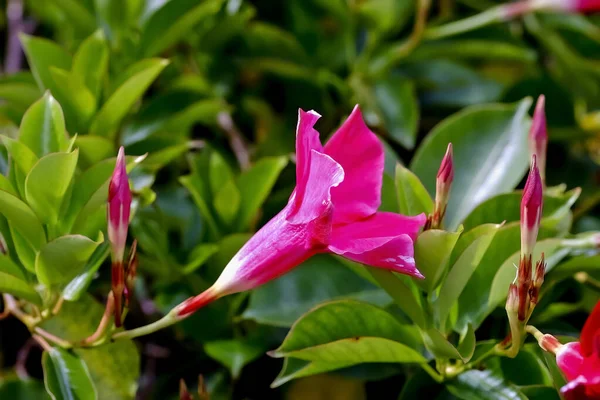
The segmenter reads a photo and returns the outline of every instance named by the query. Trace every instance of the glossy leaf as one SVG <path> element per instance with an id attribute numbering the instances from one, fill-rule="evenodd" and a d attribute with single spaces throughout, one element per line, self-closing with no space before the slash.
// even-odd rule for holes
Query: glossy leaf
<path id="1" fill-rule="evenodd" d="M 115 90 L 95 116 L 90 129 L 90 133 L 96 135 L 110 138 L 114 138 L 119 125 L 122 120 L 134 104 L 143 94 L 161 72 L 168 65 L 168 61 L 163 59 L 151 59 L 142 61 L 136 65 L 132 66 L 131 69 L 136 71 Z"/>
<path id="2" fill-rule="evenodd" d="M 78 157 L 78 151 L 76 150 L 70 153 L 55 153 L 42 157 L 33 167 L 27 176 L 25 183 L 25 196 L 28 203 L 43 223 L 53 225 L 57 223 L 62 204 L 65 200 L 65 196 L 70 186 L 77 165 Z"/>
<path id="3" fill-rule="evenodd" d="M 0 292 L 10 294 L 38 305 L 42 304 L 41 298 L 31 285 L 27 282 L 24 274 L 20 267 L 14 264 L 12 260 L 6 255 L 0 255 Z"/>
<path id="4" fill-rule="evenodd" d="M 64 70 L 52 67 L 50 71 L 52 77 L 58 86 L 53 92 L 64 108 L 67 115 L 72 115 L 73 119 L 69 126 L 71 130 L 77 131 L 81 132 L 87 130 L 87 125 L 96 110 L 96 99 L 90 91 L 84 84 L 80 77 Z"/>
<path id="5" fill-rule="evenodd" d="M 454 380 L 450 382 L 447 386 L 451 393 L 463 400 L 505 400 L 510 399 L 527 400 L 526 396 L 518 390 L 518 388 L 505 381 L 500 377 L 496 375 L 490 370 L 483 371 L 475 370 L 471 370 L 461 374 Z"/>
<path id="6" fill-rule="evenodd" d="M 40 282 L 48 286 L 67 283 L 78 274 L 79 274 L 99 244 L 104 240 L 101 233 L 98 241 L 94 241 L 82 235 L 66 235 L 49 242 L 41 248 L 36 259 L 36 274 Z"/>
<path id="7" fill-rule="evenodd" d="M 417 176 L 407 168 L 401 165 L 397 165 L 396 170 L 396 186 L 399 209 L 400 213 L 411 216 L 423 213 L 427 215 L 433 212 L 433 200 Z"/>
<path id="8" fill-rule="evenodd" d="M 495 105 L 475 106 L 464 110 L 448 118 L 433 129 L 419 148 L 412 161 L 411 168 L 424 184 L 432 195 L 435 191 L 436 174 L 448 143 L 453 142 L 455 176 L 446 216 L 447 227 L 454 228 L 479 204 L 489 198 L 500 193 L 511 190 L 520 182 L 529 164 L 527 153 L 527 133 L 529 126 L 529 118 L 526 114 L 532 101 L 528 98 L 512 105 Z"/>
<path id="9" fill-rule="evenodd" d="M 97 31 L 86 39 L 80 46 L 73 58 L 72 73 L 80 79 L 95 98 L 99 97 L 102 81 L 107 73 L 109 57 L 109 49 L 102 31 Z"/>
<path id="10" fill-rule="evenodd" d="M 285 327 L 289 327 L 303 314 L 323 301 L 346 298 L 368 301 L 380 305 L 390 304 L 390 299 L 381 289 L 359 277 L 331 256 L 323 255 L 317 255 L 308 260 L 289 273 L 251 292 L 249 305 L 242 316 L 247 319 L 252 319 L 263 324 Z M 280 300 L 274 303 L 274 297 Z"/>
<path id="11" fill-rule="evenodd" d="M 88 260 L 82 272 L 71 280 L 64 288 L 62 292 L 63 298 L 68 301 L 77 301 L 86 291 L 101 265 L 108 256 L 110 251 L 110 246 L 108 241 L 105 241 L 97 247 L 93 254 Z"/>
<path id="12" fill-rule="evenodd" d="M 21 34 L 20 39 L 22 44 L 30 66 L 36 81 L 41 90 L 51 90 L 56 86 L 50 74 L 50 67 L 56 67 L 66 70 L 70 70 L 72 61 L 71 57 L 61 46 L 49 40 L 37 37 Z"/>
<path id="13" fill-rule="evenodd" d="M 462 232 L 462 227 L 456 232 L 450 232 L 439 230 L 428 230 L 419 235 L 415 244 L 415 262 L 421 272 L 426 278 L 416 283 L 427 291 L 431 291 L 436 288 L 448 267 L 451 255 L 455 245 Z"/>
<path id="14" fill-rule="evenodd" d="M 45 233 L 40 221 L 31 208 L 25 203 L 16 197 L 4 191 L 0 191 L 0 213 L 8 220 L 11 227 L 21 234 L 28 243 L 38 250 L 46 240 Z"/>
<path id="15" fill-rule="evenodd" d="M 23 120 L 20 127 L 18 140 L 27 146 L 35 153 L 37 157 L 41 157 L 52 152 L 65 151 L 68 145 L 65 127 L 65 121 L 62 108 L 49 92 L 46 92 L 43 97 L 31 106 L 24 115 Z"/>
<path id="16" fill-rule="evenodd" d="M 42 363 L 44 371 L 44 380 L 46 388 L 48 392 L 54 400 L 96 400 L 98 396 L 85 362 L 76 355 L 65 350 L 54 348 L 44 352 L 42 359 Z"/>

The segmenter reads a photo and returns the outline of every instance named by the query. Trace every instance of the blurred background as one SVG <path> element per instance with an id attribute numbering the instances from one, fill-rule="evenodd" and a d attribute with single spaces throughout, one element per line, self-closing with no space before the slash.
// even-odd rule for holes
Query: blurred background
<path id="1" fill-rule="evenodd" d="M 313 109 L 323 115 L 317 126 L 324 141 L 358 103 L 370 127 L 386 142 L 386 172 L 392 176 L 396 163 L 407 164 L 428 132 L 445 118 L 468 107 L 497 102 L 510 103 L 545 93 L 549 129 L 548 186 L 564 182 L 584 189 L 574 211 L 575 232 L 600 228 L 597 209 L 600 153 L 600 17 L 545 12 L 491 24 L 456 35 L 433 39 L 426 35 L 427 28 L 478 14 L 503 2 L 479 0 L 2 0 L 0 15 L 2 77 L 0 81 L 0 131 L 14 137 L 25 110 L 47 90 L 61 103 L 70 135 L 77 134 L 84 166 L 113 155 L 121 144 L 129 155 L 149 154 L 149 159 L 131 175 L 137 205 L 129 236 L 138 240 L 140 262 L 135 299 L 125 325 L 131 328 L 154 321 L 180 301 L 207 288 L 247 237 L 284 206 L 294 186 L 294 140 L 298 108 Z M 211 394 L 210 399 L 397 399 L 406 378 L 401 365 L 372 365 L 286 383 L 280 378 L 276 388 L 270 389 L 283 364 L 265 353 L 278 347 L 294 320 L 324 300 L 352 297 L 390 305 L 387 296 L 332 257 L 313 258 L 292 273 L 253 292 L 222 299 L 176 326 L 137 340 L 140 360 L 136 355 L 117 360 L 123 380 L 110 383 L 117 393 L 129 393 L 136 382 L 138 399 L 178 399 L 180 378 L 194 391 L 201 373 Z M 0 322 L 0 397 L 23 396 L 8 384 L 14 375 L 41 378 L 40 351 L 31 341 L 25 327 L 11 319 Z M 580 327 L 586 315 L 576 281 L 566 280 L 562 295 L 578 300 L 561 324 Z M 96 92 L 88 99 L 65 71 L 96 67 L 99 72 Z M 109 265 L 103 265 L 89 291 L 102 304 L 110 288 Z M 482 339 L 502 336 L 506 328 L 503 312 L 492 316 L 480 329 Z M 89 122 L 108 103 L 124 112 L 108 127 L 100 127 Z M 104 129 L 116 132 L 109 139 L 87 135 Z M 97 62 L 85 66 L 83 54 L 94 54 Z M 448 391 L 434 392 L 431 398 L 453 398 Z M 6 151 L 0 148 L 0 167 L 6 171 Z M 42 396 L 33 385 L 25 396 Z"/>

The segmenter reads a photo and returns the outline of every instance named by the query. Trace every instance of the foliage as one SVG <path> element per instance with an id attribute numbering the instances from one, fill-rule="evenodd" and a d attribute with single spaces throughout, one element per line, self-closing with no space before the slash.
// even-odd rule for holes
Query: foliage
<path id="1" fill-rule="evenodd" d="M 553 399 L 563 382 L 554 361 L 529 341 L 515 358 L 491 357 L 509 330 L 503 306 L 519 260 L 521 189 L 529 162 L 528 135 L 533 98 L 545 93 L 550 140 L 543 215 L 534 260 L 544 252 L 549 270 L 531 323 L 545 332 L 576 338 L 586 316 L 598 299 L 599 256 L 590 231 L 598 230 L 598 116 L 600 20 L 594 16 L 542 11 L 440 37 L 439 26 L 493 9 L 500 1 L 445 0 L 275 1 L 209 0 L 27 0 L 21 17 L 2 10 L 7 72 L 0 79 L 0 233 L 8 250 L 0 256 L 0 292 L 4 294 L 3 307 L 21 321 L 2 320 L 0 398 L 109 399 L 176 398 L 179 379 L 193 384 L 202 373 L 212 399 L 271 398 L 348 398 L 411 399 L 421 395 L 442 399 Z M 137 241 L 140 267 L 124 325 L 128 330 L 157 320 L 182 301 L 206 289 L 250 236 L 285 205 L 294 188 L 294 137 L 298 108 L 314 109 L 324 116 L 317 126 L 320 132 L 332 132 L 359 102 L 366 120 L 385 144 L 386 162 L 381 209 L 409 215 L 433 212 L 437 170 L 449 142 L 453 142 L 455 175 L 443 229 L 425 230 L 415 242 L 415 260 L 426 279 L 419 281 L 329 255 L 316 255 L 288 274 L 257 289 L 220 299 L 177 325 L 134 341 L 83 343 L 97 329 L 111 286 L 105 202 L 118 148 L 124 145 L 133 198 L 130 238 Z M 31 351 L 28 378 L 13 349 L 30 346 L 18 333 L 23 323 L 44 345 L 42 357 Z M 21 59 L 22 71 L 7 70 Z M 20 40 L 23 53 L 11 43 Z M 19 35 L 21 27 L 35 28 Z"/>

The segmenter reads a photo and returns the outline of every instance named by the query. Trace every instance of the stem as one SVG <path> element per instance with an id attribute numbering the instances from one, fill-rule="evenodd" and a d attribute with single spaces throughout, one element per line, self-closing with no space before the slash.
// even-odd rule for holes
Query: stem
<path id="1" fill-rule="evenodd" d="M 87 345 L 96 344 L 105 334 L 110 326 L 111 318 L 114 312 L 115 306 L 115 301 L 113 292 L 111 291 L 108 296 L 106 305 L 104 313 L 100 322 L 95 332 L 90 336 L 82 341 L 82 345 Z"/>
<path id="2" fill-rule="evenodd" d="M 34 330 L 35 334 L 36 334 L 53 343 L 58 346 L 63 348 L 68 349 L 73 347 L 72 343 L 71 343 L 52 334 L 46 331 L 39 327 L 35 327 Z"/>
<path id="3" fill-rule="evenodd" d="M 112 340 L 131 339 L 141 336 L 147 335 L 155 332 L 159 330 L 175 324 L 184 318 L 178 316 L 176 312 L 172 310 L 172 311 L 159 320 L 152 323 L 135 329 L 123 331 L 117 333 L 112 336 Z"/>
<path id="4" fill-rule="evenodd" d="M 574 275 L 575 280 L 580 283 L 586 285 L 592 289 L 593 289 L 600 292 L 600 281 L 592 277 L 586 272 L 579 272 Z"/>
<path id="5" fill-rule="evenodd" d="M 429 39 L 439 39 L 463 33 L 473 30 L 495 23 L 503 22 L 506 11 L 504 6 L 497 6 L 470 17 L 440 26 L 429 28 L 424 32 L 424 38 Z"/>
<path id="6" fill-rule="evenodd" d="M 34 334 L 32 336 L 40 345 L 45 351 L 50 352 L 54 349 L 52 347 L 43 337 Z"/>
<path id="7" fill-rule="evenodd" d="M 63 296 L 61 295 L 55 305 L 52 310 L 52 314 L 55 315 L 59 313 L 65 300 Z"/>
<path id="8" fill-rule="evenodd" d="M 226 111 L 224 111 L 218 114 L 217 119 L 218 126 L 222 129 L 228 138 L 229 142 L 242 171 L 248 169 L 250 165 L 250 160 L 249 153 L 242 135 L 236 125 L 230 113 Z"/>
<path id="9" fill-rule="evenodd" d="M 535 327 L 531 325 L 527 325 L 525 329 L 526 331 L 534 336 L 536 340 L 540 341 L 544 335 L 544 334 Z"/>
<path id="10" fill-rule="evenodd" d="M 435 370 L 428 364 L 427 363 L 423 363 L 421 364 L 420 364 L 424 371 L 428 373 L 436 382 L 441 383 L 444 381 L 444 378 Z"/>
<path id="11" fill-rule="evenodd" d="M 5 308 L 7 310 L 24 324 L 31 330 L 35 325 L 38 321 L 38 320 L 23 312 L 19 307 L 17 302 L 12 295 L 4 294 L 3 296 Z"/>

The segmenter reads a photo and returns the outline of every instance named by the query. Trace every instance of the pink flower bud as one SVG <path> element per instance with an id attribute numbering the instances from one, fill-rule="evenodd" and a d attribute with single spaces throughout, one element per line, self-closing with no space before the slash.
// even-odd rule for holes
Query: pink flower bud
<path id="1" fill-rule="evenodd" d="M 449 197 L 450 191 L 454 176 L 453 153 L 452 143 L 449 143 L 446 152 L 439 168 L 436 180 L 436 195 L 434 212 L 430 219 L 427 228 L 439 229 L 440 227 L 445 214 Z"/>
<path id="2" fill-rule="evenodd" d="M 111 270 L 112 278 L 112 289 L 115 300 L 115 324 L 118 328 L 121 324 L 122 297 L 125 286 L 125 278 L 123 260 L 129 222 L 132 197 L 129 185 L 125 161 L 124 148 L 120 147 L 114 171 L 109 186 L 107 213 L 108 219 L 108 236 L 111 244 L 112 256 L 112 266 Z"/>
<path id="3" fill-rule="evenodd" d="M 536 242 L 542 215 L 543 197 L 543 191 L 541 179 L 536 163 L 536 157 L 535 154 L 532 158 L 531 166 L 523 193 L 521 205 L 521 251 L 522 257 L 526 256 L 530 258 L 532 254 Z"/>
<path id="4" fill-rule="evenodd" d="M 543 185 L 545 181 L 546 156 L 548 139 L 546 118 L 545 113 L 545 99 L 544 95 L 540 95 L 537 102 L 529 135 L 529 139 L 530 155 L 535 155 L 542 182 Z"/>

